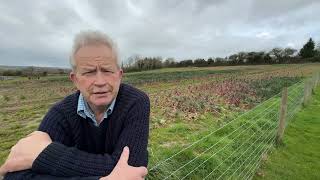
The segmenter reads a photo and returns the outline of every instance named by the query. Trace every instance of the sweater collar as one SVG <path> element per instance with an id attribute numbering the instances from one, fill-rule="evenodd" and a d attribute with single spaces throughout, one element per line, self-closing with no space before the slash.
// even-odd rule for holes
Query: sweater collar
<path id="1" fill-rule="evenodd" d="M 89 106 L 87 102 L 84 98 L 82 94 L 80 93 L 78 100 L 77 113 L 77 114 L 85 119 L 87 119 L 87 117 L 91 120 L 92 120 L 95 126 L 99 126 L 98 121 L 96 119 L 94 114 Z M 117 98 L 115 98 L 108 107 L 104 114 L 104 118 L 102 119 L 106 119 L 113 111 L 116 99 Z"/>

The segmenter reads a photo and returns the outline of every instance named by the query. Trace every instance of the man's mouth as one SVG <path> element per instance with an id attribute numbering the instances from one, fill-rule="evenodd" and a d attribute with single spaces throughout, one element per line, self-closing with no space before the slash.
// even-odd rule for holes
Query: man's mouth
<path id="1" fill-rule="evenodd" d="M 109 92 L 107 91 L 103 91 L 99 92 L 95 92 L 92 94 L 105 94 Z"/>

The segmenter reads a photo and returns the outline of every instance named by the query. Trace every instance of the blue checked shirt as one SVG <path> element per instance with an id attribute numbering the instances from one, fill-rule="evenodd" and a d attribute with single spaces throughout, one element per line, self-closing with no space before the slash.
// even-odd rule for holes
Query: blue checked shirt
<path id="1" fill-rule="evenodd" d="M 80 116 L 86 119 L 87 116 L 90 120 L 92 120 L 95 126 L 99 126 L 99 125 L 96 119 L 94 114 L 90 108 L 88 104 L 81 93 L 80 94 L 78 99 L 77 114 Z M 112 113 L 115 103 L 116 98 L 115 98 L 110 105 L 107 110 L 104 114 L 104 119 L 105 119 Z"/>

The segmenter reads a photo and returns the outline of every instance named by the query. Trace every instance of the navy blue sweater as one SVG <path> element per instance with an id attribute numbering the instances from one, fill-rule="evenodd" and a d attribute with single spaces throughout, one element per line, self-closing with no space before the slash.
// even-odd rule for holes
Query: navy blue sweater
<path id="1" fill-rule="evenodd" d="M 148 154 L 147 149 L 149 129 L 150 104 L 148 96 L 143 92 L 129 85 L 121 84 L 114 108 L 112 114 L 97 127 L 90 121 L 81 117 L 77 113 L 77 107 L 79 91 L 67 97 L 53 106 L 46 115 L 40 125 L 39 130 L 48 133 L 53 141 L 48 147 L 43 150 L 34 162 L 31 170 L 12 173 L 8 173 L 5 179 L 23 179 L 30 177 L 29 179 L 47 179 L 59 177 L 67 178 L 88 177 L 84 179 L 96 179 L 99 177 L 108 175 L 114 168 L 120 156 L 124 146 L 129 146 L 130 152 L 128 164 L 132 166 L 143 166 L 147 167 L 148 161 Z"/>

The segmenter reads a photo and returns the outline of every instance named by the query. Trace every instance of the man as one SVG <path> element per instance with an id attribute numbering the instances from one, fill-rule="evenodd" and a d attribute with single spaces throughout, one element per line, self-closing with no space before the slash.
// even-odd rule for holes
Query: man
<path id="1" fill-rule="evenodd" d="M 121 83 L 123 72 L 119 65 L 118 55 L 114 44 L 110 38 L 101 32 L 94 31 L 80 32 L 75 38 L 70 61 L 72 68 L 70 78 L 79 91 L 68 96 L 53 106 L 46 115 L 40 125 L 39 130 L 18 142 L 12 149 L 5 164 L 0 169 L 0 173 L 6 174 L 5 179 L 84 179 L 143 179 L 147 172 L 146 168 L 148 161 L 147 145 L 148 141 L 150 105 L 148 96 L 141 91 L 131 86 Z"/>

